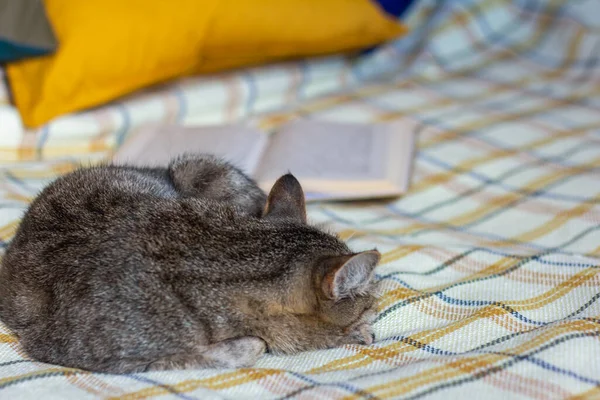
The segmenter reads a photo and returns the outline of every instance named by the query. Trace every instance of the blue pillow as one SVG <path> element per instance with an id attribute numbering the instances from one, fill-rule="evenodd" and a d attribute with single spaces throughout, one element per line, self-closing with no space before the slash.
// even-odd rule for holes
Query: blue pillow
<path id="1" fill-rule="evenodd" d="M 57 43 L 49 22 L 47 18 L 42 0 L 0 0 L 0 63 L 14 61 L 23 58 L 42 55 L 52 52 L 56 49 Z"/>
<path id="2" fill-rule="evenodd" d="M 387 13 L 396 17 L 401 17 L 408 8 L 415 0 L 375 0 Z"/>

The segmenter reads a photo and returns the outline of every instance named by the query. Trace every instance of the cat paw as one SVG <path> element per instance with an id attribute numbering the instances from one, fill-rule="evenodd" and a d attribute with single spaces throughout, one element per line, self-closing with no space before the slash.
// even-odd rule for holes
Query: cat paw
<path id="1" fill-rule="evenodd" d="M 266 345 L 264 341 L 257 337 L 247 336 L 224 341 L 215 345 L 210 351 L 210 356 L 222 366 L 228 368 L 232 368 L 249 367 L 255 364 L 258 360 L 266 351 Z"/>
<path id="2" fill-rule="evenodd" d="M 372 325 L 376 317 L 376 310 L 367 310 L 360 319 L 359 322 L 348 328 L 346 332 L 347 336 L 346 337 L 349 342 L 346 344 L 352 344 L 371 345 L 375 340 L 374 333 Z"/>
<path id="3" fill-rule="evenodd" d="M 355 326 L 351 328 L 348 332 L 346 337 L 347 341 L 346 344 L 350 344 L 371 345 L 374 341 L 374 336 L 373 329 L 371 325 L 367 323 L 363 323 Z"/>

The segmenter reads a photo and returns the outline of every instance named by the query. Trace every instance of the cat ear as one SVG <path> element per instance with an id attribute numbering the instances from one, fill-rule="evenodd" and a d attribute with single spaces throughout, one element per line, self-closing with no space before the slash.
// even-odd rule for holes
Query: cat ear
<path id="1" fill-rule="evenodd" d="M 298 180 L 291 174 L 286 174 L 279 178 L 273 186 L 269 194 L 263 216 L 270 219 L 275 218 L 282 218 L 291 219 L 300 222 L 306 223 L 307 219 L 304 192 Z"/>
<path id="2" fill-rule="evenodd" d="M 326 261 L 325 274 L 322 283 L 322 288 L 325 295 L 329 298 L 335 300 L 352 295 L 354 293 L 359 293 L 367 287 L 372 278 L 373 272 L 382 255 L 376 250 L 371 250 L 351 255 L 334 257 Z"/>

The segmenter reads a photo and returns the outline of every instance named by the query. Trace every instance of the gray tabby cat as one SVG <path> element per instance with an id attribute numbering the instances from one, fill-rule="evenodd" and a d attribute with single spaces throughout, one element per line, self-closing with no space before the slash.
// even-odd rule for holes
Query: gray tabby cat
<path id="1" fill-rule="evenodd" d="M 210 156 L 176 158 L 167 168 L 139 168 L 111 165 L 77 170 L 50 184 L 32 203 L 4 257 L 0 269 L 0 318 L 18 337 L 27 354 L 38 361 L 89 370 L 120 373 L 140 371 L 213 367 L 227 368 L 253 365 L 266 350 L 281 354 L 353 344 L 372 344 L 372 325 L 376 303 L 373 271 L 381 256 L 376 250 L 354 253 L 338 238 L 307 224 L 304 195 L 301 186 L 291 174 L 281 177 L 274 185 L 268 197 L 237 168 Z"/>

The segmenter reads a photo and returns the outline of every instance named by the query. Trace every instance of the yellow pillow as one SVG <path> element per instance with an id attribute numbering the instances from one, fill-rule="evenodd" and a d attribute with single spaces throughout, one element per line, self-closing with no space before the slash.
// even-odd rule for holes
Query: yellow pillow
<path id="1" fill-rule="evenodd" d="M 26 126 L 38 126 L 59 115 L 99 105 L 141 88 L 181 76 L 210 72 L 286 58 L 317 55 L 354 50 L 380 43 L 405 33 L 405 27 L 368 0 L 81 0 L 45 0 L 48 15 L 59 43 L 59 50 L 53 55 L 8 64 L 7 72 L 16 105 Z"/>

